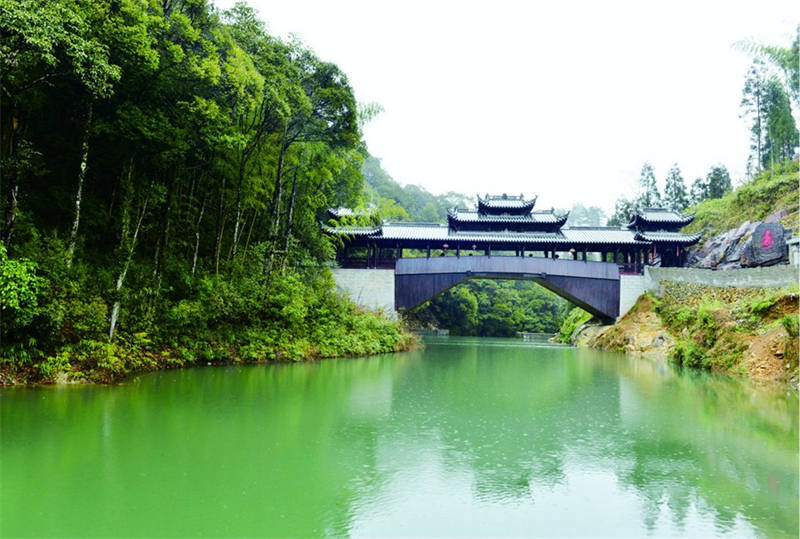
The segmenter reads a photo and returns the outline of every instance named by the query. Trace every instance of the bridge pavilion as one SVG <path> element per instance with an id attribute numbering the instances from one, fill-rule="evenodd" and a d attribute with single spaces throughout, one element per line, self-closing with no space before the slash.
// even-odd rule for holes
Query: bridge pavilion
<path id="1" fill-rule="evenodd" d="M 685 260 L 685 249 L 700 240 L 700 234 L 683 234 L 678 230 L 693 221 L 694 215 L 686 216 L 666 209 L 648 208 L 636 211 L 628 225 L 620 227 L 597 227 L 565 226 L 569 212 L 560 214 L 552 210 L 534 210 L 536 197 L 527 199 L 523 196 L 477 196 L 477 205 L 472 209 L 455 208 L 448 211 L 447 223 L 389 222 L 359 226 L 352 224 L 353 211 L 343 208 L 329 209 L 329 224 L 323 226 L 325 233 L 341 238 L 336 260 L 344 267 L 394 267 L 395 261 L 404 256 L 404 250 L 414 250 L 413 256 L 439 256 L 506 255 L 587 260 L 587 253 L 596 253 L 600 260 L 617 262 L 623 272 L 641 272 L 644 264 L 679 265 Z"/>

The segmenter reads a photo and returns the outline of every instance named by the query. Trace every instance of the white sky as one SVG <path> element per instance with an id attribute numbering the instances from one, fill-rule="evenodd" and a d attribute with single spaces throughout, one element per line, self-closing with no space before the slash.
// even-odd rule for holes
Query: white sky
<path id="1" fill-rule="evenodd" d="M 538 208 L 569 207 L 575 202 L 600 206 L 610 213 L 617 196 L 633 192 L 643 162 L 651 161 L 661 186 L 670 166 L 677 161 L 688 184 L 697 176 L 704 176 L 712 164 L 726 164 L 736 183 L 744 174 L 749 149 L 748 128 L 740 116 L 741 90 L 750 59 L 731 45 L 746 38 L 787 47 L 800 17 L 795 2 L 778 0 L 742 1 L 597 2 L 585 1 L 375 1 L 247 0 L 259 12 L 271 33 L 284 37 L 293 32 L 324 60 L 334 62 L 347 74 L 359 102 L 379 102 L 385 111 L 364 128 L 370 153 L 382 159 L 384 167 L 398 182 L 418 184 L 433 192 L 539 194 Z M 234 0 L 217 0 L 217 6 L 228 8 Z"/>

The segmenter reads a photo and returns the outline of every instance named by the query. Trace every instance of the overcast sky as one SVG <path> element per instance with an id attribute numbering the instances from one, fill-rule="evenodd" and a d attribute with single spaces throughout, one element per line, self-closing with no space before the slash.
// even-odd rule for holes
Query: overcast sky
<path id="1" fill-rule="evenodd" d="M 348 76 L 359 102 L 378 102 L 385 110 L 364 129 L 369 150 L 398 182 L 418 184 L 433 192 L 539 194 L 538 208 L 569 207 L 575 202 L 611 209 L 617 196 L 634 191 L 643 162 L 652 162 L 661 186 L 671 164 L 678 163 L 688 184 L 718 162 L 727 165 L 735 181 L 744 175 L 749 146 L 747 125 L 739 118 L 742 85 L 750 59 L 732 45 L 745 38 L 787 46 L 800 16 L 795 2 L 774 0 L 742 2 L 720 1 L 619 2 L 403 1 L 382 2 L 357 0 L 311 1 L 248 0 L 275 35 L 298 34 L 323 60 L 335 62 Z M 217 0 L 217 6 L 228 8 L 234 0 Z"/>

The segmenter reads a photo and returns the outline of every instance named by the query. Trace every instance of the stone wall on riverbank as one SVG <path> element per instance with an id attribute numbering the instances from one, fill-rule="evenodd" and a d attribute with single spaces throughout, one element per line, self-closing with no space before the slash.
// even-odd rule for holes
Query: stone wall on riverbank
<path id="1" fill-rule="evenodd" d="M 664 282 L 688 283 L 721 288 L 780 288 L 793 285 L 798 283 L 798 268 L 790 265 L 761 267 L 732 270 L 716 270 L 693 268 L 672 268 L 646 267 L 643 275 L 621 275 L 620 308 L 620 318 L 635 304 L 639 296 L 645 293 L 650 293 L 656 296 L 663 296 Z"/>
<path id="2" fill-rule="evenodd" d="M 395 273 L 393 269 L 355 269 L 333 268 L 332 272 L 338 290 L 349 297 L 358 305 L 365 308 L 383 311 L 393 319 L 398 318 L 394 308 L 395 304 L 394 290 Z"/>

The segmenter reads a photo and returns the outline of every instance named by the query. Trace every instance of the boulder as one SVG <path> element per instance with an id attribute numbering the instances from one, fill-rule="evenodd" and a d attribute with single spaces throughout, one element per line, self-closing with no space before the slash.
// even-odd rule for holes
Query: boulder
<path id="1" fill-rule="evenodd" d="M 788 254 L 785 241 L 791 235 L 791 231 L 784 229 L 778 220 L 789 214 L 784 209 L 773 213 L 764 221 L 746 221 L 738 227 L 710 239 L 697 249 L 690 251 L 687 260 L 687 266 L 708 269 L 736 269 L 744 267 L 767 266 L 788 262 Z"/>
<path id="2" fill-rule="evenodd" d="M 788 211 L 786 209 L 782 209 L 776 211 L 772 213 L 764 219 L 764 223 L 776 223 L 789 215 Z"/>

